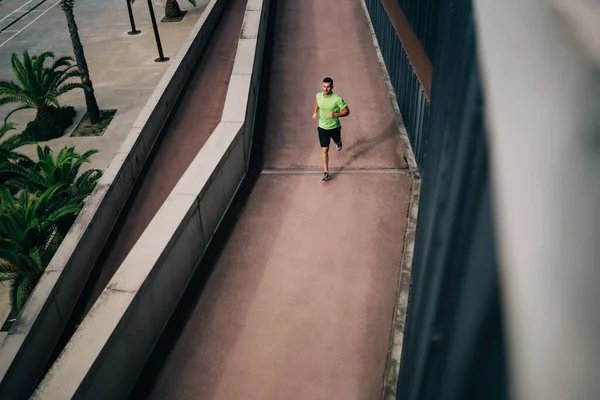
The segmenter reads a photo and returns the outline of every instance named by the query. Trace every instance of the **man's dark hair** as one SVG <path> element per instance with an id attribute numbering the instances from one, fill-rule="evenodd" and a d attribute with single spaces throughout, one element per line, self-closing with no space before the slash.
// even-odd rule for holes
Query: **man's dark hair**
<path id="1" fill-rule="evenodd" d="M 329 77 L 325 77 L 323 80 L 324 83 L 330 83 L 333 87 L 333 79 Z"/>

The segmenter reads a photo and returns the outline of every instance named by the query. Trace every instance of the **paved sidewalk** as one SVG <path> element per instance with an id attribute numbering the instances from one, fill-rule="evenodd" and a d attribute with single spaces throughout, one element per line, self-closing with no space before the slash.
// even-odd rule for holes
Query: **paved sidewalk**
<path id="1" fill-rule="evenodd" d="M 90 167 L 105 168 L 110 162 L 148 98 L 168 67 L 170 62 L 158 63 L 154 61 L 158 54 L 146 1 L 139 0 L 134 3 L 133 8 L 136 26 L 143 33 L 133 36 L 127 34 L 130 28 L 125 0 L 76 0 L 75 15 L 100 109 L 119 109 L 114 118 L 102 137 L 70 137 L 70 129 L 63 137 L 46 142 L 55 152 L 65 145 L 75 145 L 78 152 L 84 152 L 90 149 L 99 149 L 99 153 L 93 157 Z M 10 64 L 11 53 L 20 53 L 27 48 L 30 54 L 37 54 L 46 50 L 54 52 L 56 56 L 72 55 L 72 48 L 64 14 L 56 0 L 48 0 L 7 30 L 12 31 L 27 27 L 11 39 L 15 32 L 0 32 L 0 80 L 14 80 Z M 186 0 L 178 0 L 181 8 L 189 11 L 182 22 L 158 23 L 163 50 L 166 57 L 172 57 L 177 54 L 182 43 L 198 20 L 209 0 L 199 0 L 196 9 Z M 0 29 L 5 26 L 21 12 L 33 7 L 39 0 L 30 2 L 23 0 L 5 0 L 0 3 L 0 21 Z M 59 97 L 60 105 L 73 105 L 78 111 L 72 130 L 86 111 L 82 90 L 76 90 Z M 33 118 L 34 112 L 24 111 L 13 114 L 11 121 L 17 124 L 17 133 Z M 164 14 L 164 7 L 161 1 L 154 0 L 156 18 L 159 22 Z M 36 156 L 35 144 L 21 147 L 20 151 L 29 156 Z M 4 118 L 13 107 L 0 107 L 0 118 Z M 14 14 L 10 13 L 26 5 Z"/>
<path id="2" fill-rule="evenodd" d="M 100 109 L 119 109 L 102 137 L 69 137 L 71 132 L 86 111 L 82 90 L 75 90 L 60 97 L 60 105 L 73 105 L 78 112 L 73 125 L 62 137 L 45 143 L 56 152 L 65 146 L 76 146 L 76 151 L 81 153 L 95 148 L 100 152 L 92 157 L 92 162 L 84 167 L 106 169 L 139 113 L 171 62 L 159 63 L 153 61 L 158 55 L 146 1 L 140 0 L 134 3 L 133 8 L 136 26 L 143 33 L 133 36 L 127 34 L 130 28 L 125 0 L 76 0 L 75 15 Z M 56 0 L 48 0 L 0 34 L 0 80 L 15 80 L 10 65 L 10 58 L 13 53 L 21 54 L 24 49 L 28 49 L 31 55 L 50 50 L 58 57 L 72 54 L 72 48 L 64 14 Z M 198 0 L 196 9 L 186 0 L 178 0 L 182 10 L 190 10 L 182 22 L 158 23 L 163 50 L 166 57 L 173 57 L 178 53 L 181 45 L 202 14 L 209 0 Z M 5 0 L 0 3 L 0 30 L 41 1 Z M 10 120 L 18 126 L 16 132 L 20 132 L 34 116 L 33 110 L 14 113 Z M 0 326 L 4 323 L 9 311 L 7 299 L 9 285 L 0 286 Z M 36 144 L 19 147 L 20 152 L 35 159 L 36 153 Z M 162 2 L 154 0 L 155 14 L 158 21 L 164 16 L 164 8 Z M 17 106 L 0 107 L 0 117 L 2 121 L 9 111 Z"/>

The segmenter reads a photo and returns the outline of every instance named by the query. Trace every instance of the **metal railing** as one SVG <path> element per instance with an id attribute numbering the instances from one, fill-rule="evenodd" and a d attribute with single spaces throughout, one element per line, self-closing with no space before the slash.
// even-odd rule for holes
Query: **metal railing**
<path id="1" fill-rule="evenodd" d="M 419 82 L 407 55 L 384 7 L 381 0 L 365 0 L 367 7 L 392 84 L 397 96 L 398 103 L 419 168 L 423 168 L 427 145 L 429 126 L 429 114 L 430 104 L 424 91 Z"/>
<path id="2" fill-rule="evenodd" d="M 492 207 L 488 152 L 483 115 L 482 91 L 476 49 L 476 41 L 471 0 L 366 0 L 367 7 L 397 98 L 422 178 L 410 289 L 396 398 L 400 400 L 475 399 L 506 400 L 510 383 L 507 367 L 506 330 L 503 319 L 505 311 L 501 302 Z M 431 59 L 435 59 L 435 74 L 425 66 Z M 425 53 L 430 60 L 424 60 Z"/>
<path id="3" fill-rule="evenodd" d="M 488 149 L 483 114 L 482 90 L 477 59 L 475 31 L 470 0 L 440 0 L 440 22 L 437 42 L 435 75 L 432 84 L 432 102 L 427 121 L 430 132 L 423 169 L 411 280 L 411 289 L 407 312 L 397 393 L 397 399 L 407 400 L 438 399 L 450 400 L 469 399 L 503 400 L 507 398 L 508 385 L 506 351 L 506 332 L 503 323 L 503 306 L 500 301 L 500 291 L 492 209 L 492 193 L 490 182 Z"/>
<path id="4" fill-rule="evenodd" d="M 435 2 L 424 0 L 367 0 L 369 12 L 413 142 L 422 174 L 411 281 L 396 398 L 400 400 L 525 399 L 599 399 L 598 360 L 600 321 L 597 316 L 600 249 L 596 246 L 600 232 L 596 210 L 599 198 L 598 147 L 595 143 L 599 126 L 600 82 L 594 35 L 593 6 L 584 2 L 549 2 L 540 0 L 525 8 L 519 0 L 438 0 L 438 31 L 427 40 L 417 20 L 427 13 L 418 7 Z M 412 53 L 395 21 L 410 20 L 419 39 L 434 43 L 435 74 L 431 86 L 432 103 L 424 114 L 412 114 L 419 97 L 414 90 L 416 82 L 403 49 Z M 386 15 L 395 12 L 389 1 L 404 8 L 401 18 Z"/>
<path id="5" fill-rule="evenodd" d="M 440 0 L 396 0 L 402 9 L 412 28 L 432 63 L 435 65 L 435 60 L 436 42 L 438 26 L 438 15 Z"/>

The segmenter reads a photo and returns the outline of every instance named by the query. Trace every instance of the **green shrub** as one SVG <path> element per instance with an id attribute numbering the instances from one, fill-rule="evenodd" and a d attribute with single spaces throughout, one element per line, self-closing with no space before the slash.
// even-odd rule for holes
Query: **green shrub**
<path id="1" fill-rule="evenodd" d="M 71 57 L 61 57 L 55 60 L 53 52 L 45 51 L 38 55 L 29 56 L 28 50 L 24 50 L 22 60 L 13 52 L 11 59 L 11 66 L 17 82 L 0 80 L 0 105 L 16 103 L 20 105 L 6 116 L 5 121 L 15 112 L 26 109 L 36 109 L 36 118 L 49 112 L 51 108 L 59 107 L 58 97 L 65 93 L 78 88 L 86 90 L 87 86 L 82 83 L 72 82 L 71 78 L 83 78 L 76 65 Z M 50 66 L 45 65 L 47 60 L 54 60 Z"/>
<path id="2" fill-rule="evenodd" d="M 35 118 L 34 120 L 29 122 L 22 133 L 24 139 L 36 141 L 45 141 L 57 138 L 63 136 L 65 129 L 71 125 L 76 114 L 74 107 L 70 106 L 65 106 L 58 108 L 52 107 L 48 112 Z"/>
<path id="3" fill-rule="evenodd" d="M 8 175 L 7 181 L 0 185 L 0 283 L 10 282 L 11 315 L 16 318 L 83 206 L 85 198 L 90 195 L 102 174 L 101 170 L 90 169 L 80 174 L 80 169 L 97 150 L 91 150 L 83 154 L 76 153 L 73 147 L 61 149 L 58 154 L 54 154 L 47 145 L 43 148 L 37 145 L 38 162 L 20 160 L 0 163 L 0 175 Z"/>

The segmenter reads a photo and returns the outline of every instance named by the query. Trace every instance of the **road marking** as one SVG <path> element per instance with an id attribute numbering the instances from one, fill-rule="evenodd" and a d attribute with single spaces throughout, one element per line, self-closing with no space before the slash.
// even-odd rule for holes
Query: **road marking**
<path id="1" fill-rule="evenodd" d="M 40 10 L 34 9 L 36 10 L 30 9 L 28 10 L 15 11 L 13 12 L 24 13 L 31 13 L 38 12 L 42 12 L 45 10 Z"/>
<path id="2" fill-rule="evenodd" d="M 32 21 L 15 33 L 9 38 L 0 44 L 0 47 L 7 43 L 24 30 L 45 14 L 45 13 L 49 11 L 61 2 L 63 0 L 59 0 L 47 9 L 42 12 L 35 18 Z"/>
<path id="3" fill-rule="evenodd" d="M 0 18 L 0 22 L 4 21 L 5 19 L 9 17 L 13 14 L 19 12 L 27 12 L 25 11 L 20 11 L 21 9 L 33 1 L 34 0 L 29 0 L 17 9 L 13 11 L 1 19 Z"/>

